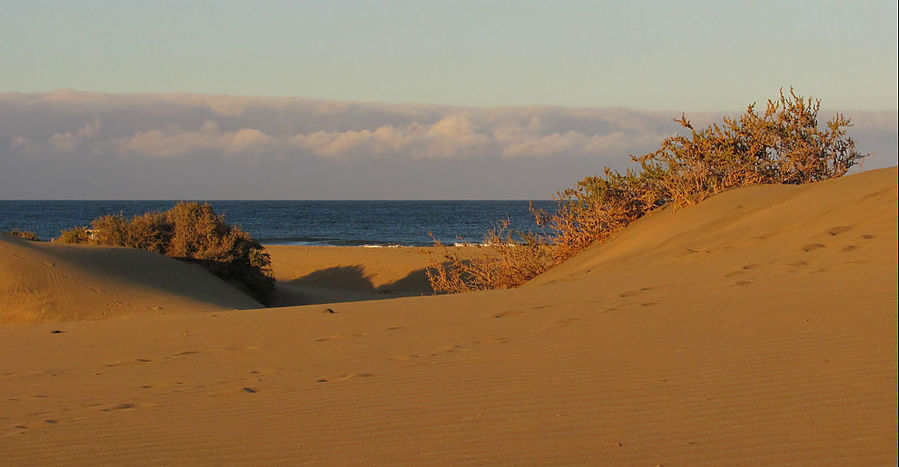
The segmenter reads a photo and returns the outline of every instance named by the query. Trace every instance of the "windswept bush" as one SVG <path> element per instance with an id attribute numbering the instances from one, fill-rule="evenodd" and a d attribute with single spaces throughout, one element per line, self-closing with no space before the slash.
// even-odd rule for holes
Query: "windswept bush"
<path id="1" fill-rule="evenodd" d="M 435 246 L 443 248 L 445 253 L 441 262 L 424 270 L 433 289 L 442 292 L 457 292 L 514 287 L 531 279 L 553 265 L 552 250 L 540 236 L 535 234 L 519 234 L 511 230 L 509 220 L 501 220 L 494 229 L 489 230 L 484 240 L 484 244 L 477 247 L 485 250 L 483 255 L 465 255 L 457 251 L 452 251 L 435 238 Z"/>
<path id="2" fill-rule="evenodd" d="M 464 260 L 446 250 L 444 257 L 430 265 L 428 275 L 435 292 L 448 293 L 517 286 L 576 254 L 593 243 L 605 240 L 648 212 L 669 204 L 678 206 L 693 205 L 712 195 L 734 187 L 752 184 L 802 184 L 842 176 L 868 156 L 858 152 L 852 139 L 845 133 L 852 121 L 839 114 L 826 123 L 826 129 L 819 129 L 817 119 L 821 100 L 799 96 L 791 89 L 789 93 L 780 92 L 779 98 L 768 101 L 765 113 L 757 113 L 754 103 L 737 119 L 726 117 L 704 129 L 696 130 L 684 115 L 676 121 L 690 133 L 666 138 L 655 152 L 631 159 L 640 165 L 639 171 L 629 169 L 623 173 L 605 168 L 603 175 L 583 178 L 575 187 L 556 193 L 557 209 L 553 214 L 532 209 L 539 225 L 545 229 L 544 235 L 519 234 L 523 241 L 513 241 L 512 233 L 507 233 L 506 242 L 488 247 L 491 251 L 478 261 Z M 492 230 L 486 238 L 496 237 Z"/>
<path id="3" fill-rule="evenodd" d="M 226 224 L 223 216 L 216 214 L 209 203 L 179 202 L 170 210 L 163 212 L 151 212 L 136 216 L 129 220 L 120 215 L 108 215 L 92 220 L 91 229 L 79 227 L 62 232 L 59 241 L 65 243 L 80 243 L 137 248 L 200 264 L 219 277 L 244 289 L 261 303 L 267 303 L 274 288 L 274 280 L 271 275 L 269 256 L 258 242 L 238 227 Z"/>
<path id="4" fill-rule="evenodd" d="M 9 231 L 3 232 L 3 234 L 12 236 L 31 241 L 39 241 L 37 234 L 31 231 L 23 231 L 18 229 L 14 229 Z"/>
<path id="5" fill-rule="evenodd" d="M 61 231 L 60 236 L 55 240 L 61 243 L 72 244 L 82 244 L 89 243 L 91 239 L 91 234 L 89 228 L 82 226 L 78 226 L 71 229 Z"/>
<path id="6" fill-rule="evenodd" d="M 782 90 L 778 99 L 768 101 L 766 111 L 760 115 L 755 109 L 755 104 L 749 106 L 739 119 L 724 117 L 721 124 L 714 124 L 697 132 L 684 115 L 676 122 L 690 131 L 690 136 L 676 136 L 665 139 L 657 151 L 638 158 L 644 173 L 653 174 L 667 193 L 668 197 L 679 205 L 693 205 L 711 195 L 732 187 L 750 184 L 802 184 L 841 176 L 867 156 L 855 150 L 855 142 L 846 135 L 846 128 L 851 126 L 850 119 L 838 114 L 828 123 L 826 131 L 818 129 L 816 120 L 821 100 L 801 97 L 791 90 L 788 96 Z"/>

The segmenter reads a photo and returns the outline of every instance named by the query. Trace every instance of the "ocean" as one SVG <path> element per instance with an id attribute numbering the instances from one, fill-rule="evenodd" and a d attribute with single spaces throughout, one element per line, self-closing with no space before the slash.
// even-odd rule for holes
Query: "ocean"
<path id="1" fill-rule="evenodd" d="M 484 233 L 502 219 L 508 219 L 513 227 L 520 230 L 532 230 L 537 228 L 527 200 L 449 201 L 244 201 L 223 200 L 209 202 L 218 214 L 224 214 L 228 223 L 238 225 L 261 243 L 330 246 L 424 246 L 433 244 L 429 232 L 445 244 L 464 242 L 478 243 L 483 240 Z M 162 211 L 171 208 L 177 201 L 107 201 L 50 201 L 0 200 L 0 232 L 16 229 L 34 231 L 42 241 L 58 237 L 61 230 L 88 225 L 92 219 L 109 214 L 121 214 L 128 217 L 150 211 Z M 536 207 L 552 211 L 557 205 L 552 201 L 533 201 Z"/>

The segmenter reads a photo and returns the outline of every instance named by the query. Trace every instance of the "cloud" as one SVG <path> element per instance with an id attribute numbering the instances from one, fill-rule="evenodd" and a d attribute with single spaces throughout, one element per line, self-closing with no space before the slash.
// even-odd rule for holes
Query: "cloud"
<path id="1" fill-rule="evenodd" d="M 413 159 L 465 159 L 495 156 L 513 158 L 546 157 L 555 155 L 596 156 L 608 151 L 626 147 L 632 142 L 661 137 L 671 132 L 674 127 L 665 114 L 617 110 L 587 109 L 566 109 L 547 107 L 482 109 L 433 106 L 424 104 L 365 104 L 289 98 L 264 98 L 176 94 L 164 95 L 109 95 L 58 90 L 47 94 L 13 94 L 0 97 L 9 114 L 48 117 L 28 128 L 0 130 L 12 132 L 7 137 L 23 152 L 85 151 L 90 152 L 117 151 L 126 155 L 168 158 L 217 151 L 226 157 L 243 153 L 312 156 L 333 159 L 350 159 L 376 156 Z"/>
<path id="2" fill-rule="evenodd" d="M 99 133 L 100 126 L 99 122 L 86 124 L 75 132 L 70 131 L 54 133 L 44 140 L 34 140 L 23 136 L 17 135 L 12 135 L 13 146 L 18 148 L 26 153 L 49 152 L 70 152 L 80 147 L 81 143 L 90 140 Z"/>
<path id="3" fill-rule="evenodd" d="M 468 197 L 481 186 L 503 176 L 502 192 L 483 192 L 482 196 L 543 196 L 607 166 L 620 169 L 630 164 L 628 155 L 653 151 L 661 140 L 681 130 L 673 121 L 681 113 L 636 111 L 627 109 L 567 108 L 545 106 L 476 108 L 413 104 L 358 103 L 298 98 L 277 98 L 179 94 L 145 94 L 117 95 L 57 90 L 51 93 L 0 94 L 0 197 L 27 196 L 22 193 L 50 193 L 64 186 L 85 196 L 106 186 L 122 198 L 150 172 L 169 181 L 164 190 L 148 183 L 140 196 L 173 196 L 206 177 L 212 186 L 219 186 L 221 179 L 235 180 L 255 175 L 255 186 L 265 186 L 276 197 L 318 196 L 322 189 L 334 189 L 346 197 L 340 187 L 363 185 L 362 180 L 379 176 L 385 186 L 404 187 L 405 192 L 358 189 L 355 196 L 426 197 L 440 186 L 439 197 Z M 896 164 L 897 111 L 847 113 L 856 125 L 850 130 L 862 150 L 873 154 L 864 167 L 873 168 Z M 719 119 L 720 113 L 686 113 L 699 126 Z M 40 174 L 70 174 L 67 183 L 45 183 Z M 116 182 L 94 179 L 92 173 L 114 170 Z M 74 171 L 83 171 L 83 178 L 72 182 Z"/>
<path id="4" fill-rule="evenodd" d="M 272 137 L 257 129 L 245 128 L 229 132 L 221 132 L 217 124 L 211 121 L 206 121 L 198 131 L 163 131 L 155 129 L 146 131 L 139 131 L 128 137 L 119 138 L 114 141 L 114 145 L 121 154 L 129 154 L 146 155 L 160 157 L 174 157 L 183 156 L 197 152 L 217 151 L 225 155 L 235 155 L 259 152 L 272 142 Z"/>

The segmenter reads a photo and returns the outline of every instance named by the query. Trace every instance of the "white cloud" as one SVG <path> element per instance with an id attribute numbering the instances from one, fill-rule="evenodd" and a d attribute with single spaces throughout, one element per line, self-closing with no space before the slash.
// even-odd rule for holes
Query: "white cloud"
<path id="1" fill-rule="evenodd" d="M 180 187 L 192 187 L 196 179 L 209 179 L 210 186 L 218 186 L 220 178 L 258 177 L 255 186 L 271 187 L 272 196 L 298 196 L 294 190 L 309 187 L 306 196 L 320 196 L 321 190 L 364 185 L 373 170 L 384 170 L 379 176 L 384 186 L 401 191 L 357 191 L 355 196 L 408 196 L 442 187 L 439 196 L 468 197 L 480 187 L 496 185 L 497 191 L 483 196 L 502 197 L 517 193 L 547 194 L 607 166 L 622 168 L 629 163 L 628 154 L 639 155 L 654 150 L 663 139 L 681 130 L 673 120 L 681 113 L 588 108 L 528 107 L 470 108 L 415 104 L 358 103 L 296 98 L 237 97 L 183 94 L 147 95 L 118 95 L 61 91 L 39 94 L 0 94 L 0 196 L 20 196 L 24 193 L 55 193 L 68 183 L 75 192 L 86 186 L 83 196 L 114 181 L 124 187 L 118 197 L 127 197 L 132 187 L 147 182 L 144 192 L 167 197 Z M 857 138 L 860 150 L 873 153 L 864 167 L 873 168 L 896 164 L 897 111 L 846 113 L 856 123 L 849 133 Z M 156 180 L 169 180 L 172 186 L 157 194 L 157 186 L 143 180 L 146 171 L 153 171 Z M 721 114 L 686 113 L 699 126 L 718 120 Z M 66 175 L 66 179 L 43 183 L 40 173 Z M 409 180 L 404 192 L 399 187 L 405 175 Z M 82 171 L 82 179 L 71 178 L 73 170 Z M 116 174 L 98 180 L 101 170 Z M 282 188 L 275 188 L 272 180 L 280 180 Z M 296 183 L 297 177 L 304 177 L 305 185 Z M 822 112 L 821 123 L 831 116 Z M 453 161 L 467 162 L 450 167 Z"/>
<path id="2" fill-rule="evenodd" d="M 29 154 L 45 152 L 71 152 L 77 149 L 84 142 L 92 139 L 100 132 L 100 123 L 96 120 L 95 122 L 86 124 L 81 128 L 74 132 L 70 131 L 54 133 L 44 140 L 36 140 L 19 135 L 12 135 L 13 146 L 18 148 L 24 153 Z"/>
<path id="3" fill-rule="evenodd" d="M 260 151 L 272 142 L 273 138 L 257 129 L 244 128 L 231 132 L 221 132 L 216 123 L 207 120 L 198 131 L 163 131 L 155 129 L 146 131 L 138 131 L 131 136 L 116 139 L 114 145 L 122 154 L 134 154 L 161 157 L 171 157 L 184 156 L 194 152 L 218 151 L 224 154 L 235 155 Z"/>
<path id="4" fill-rule="evenodd" d="M 347 103 L 307 99 L 216 96 L 181 94 L 157 95 L 108 95 L 70 91 L 58 91 L 46 94 L 21 94 L 0 96 L 12 111 L 51 116 L 47 121 L 66 129 L 55 129 L 48 122 L 7 135 L 14 149 L 29 152 L 91 152 L 115 151 L 125 155 L 159 157 L 185 157 L 195 153 L 217 152 L 233 158 L 242 154 L 289 154 L 342 159 L 364 158 L 372 156 L 406 158 L 413 160 L 491 157 L 526 158 L 560 155 L 595 156 L 611 150 L 627 148 L 630 143 L 660 136 L 656 129 L 662 126 L 673 128 L 668 115 L 620 110 L 554 108 L 550 107 L 498 108 L 462 108 L 415 104 L 381 104 Z"/>

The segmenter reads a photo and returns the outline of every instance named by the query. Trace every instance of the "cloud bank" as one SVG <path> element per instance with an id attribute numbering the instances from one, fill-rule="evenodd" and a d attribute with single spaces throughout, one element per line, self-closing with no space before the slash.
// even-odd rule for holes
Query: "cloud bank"
<path id="1" fill-rule="evenodd" d="M 544 198 L 607 165 L 620 169 L 629 163 L 626 155 L 650 152 L 664 138 L 679 130 L 672 119 L 680 114 L 614 109 L 538 107 L 471 108 L 413 104 L 356 103 L 294 98 L 266 98 L 176 94 L 154 95 L 113 95 L 68 91 L 38 94 L 0 94 L 0 198 L 279 198 L 302 199 L 329 198 Z M 896 165 L 897 112 L 849 112 L 856 124 L 852 131 L 862 149 L 875 153 L 865 168 Z M 718 118 L 719 114 L 687 114 L 700 125 Z"/>

